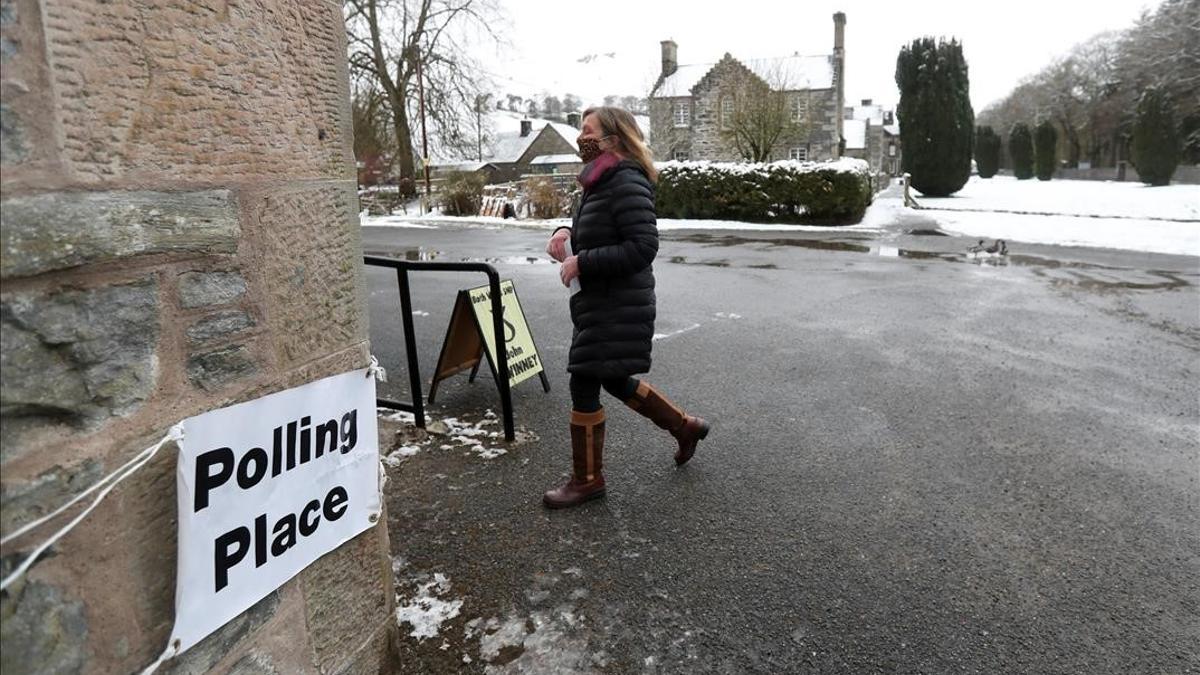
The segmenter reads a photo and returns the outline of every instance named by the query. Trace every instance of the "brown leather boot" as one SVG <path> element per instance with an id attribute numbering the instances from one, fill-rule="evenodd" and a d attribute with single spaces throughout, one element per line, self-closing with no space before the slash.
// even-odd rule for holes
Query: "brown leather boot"
<path id="1" fill-rule="evenodd" d="M 589 500 L 603 497 L 605 493 L 605 483 L 602 473 L 602 459 L 605 429 L 605 413 L 603 409 L 589 413 L 572 410 L 570 427 L 573 457 L 573 476 L 565 485 L 545 493 L 543 499 L 545 506 L 554 509 L 575 506 Z"/>
<path id="2" fill-rule="evenodd" d="M 678 442 L 679 448 L 674 457 L 676 465 L 682 465 L 691 459 L 698 443 L 708 435 L 710 426 L 704 419 L 687 415 L 654 387 L 642 380 L 633 396 L 625 402 L 630 408 L 649 419 L 659 427 L 670 432 Z"/>

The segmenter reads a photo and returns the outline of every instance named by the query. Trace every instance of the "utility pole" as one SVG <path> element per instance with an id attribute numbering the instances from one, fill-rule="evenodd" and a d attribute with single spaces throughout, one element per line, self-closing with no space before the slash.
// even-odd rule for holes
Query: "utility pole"
<path id="1" fill-rule="evenodd" d="M 415 53 L 416 59 L 416 73 L 419 101 L 419 111 L 421 122 L 422 144 L 422 162 L 425 185 L 425 191 L 427 202 L 431 197 L 431 190 L 429 160 L 425 113 L 422 67 L 422 57 L 420 53 L 420 42 L 421 34 L 419 33 L 416 39 Z"/>
<path id="2" fill-rule="evenodd" d="M 482 134 L 481 111 L 483 103 L 483 95 L 476 95 L 476 102 L 477 124 L 477 145 L 478 161 L 482 163 Z"/>

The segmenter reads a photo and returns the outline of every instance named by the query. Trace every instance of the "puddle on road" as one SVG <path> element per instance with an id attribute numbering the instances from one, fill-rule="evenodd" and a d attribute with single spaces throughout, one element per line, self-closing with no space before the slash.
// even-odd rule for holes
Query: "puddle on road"
<path id="1" fill-rule="evenodd" d="M 1159 270 L 1140 270 L 1076 261 L 1069 261 L 1025 254 L 1010 254 L 1006 256 L 978 256 L 965 252 L 933 251 L 903 248 L 865 240 L 849 241 L 834 239 L 796 237 L 752 238 L 733 235 L 692 234 L 670 238 L 676 241 L 701 244 L 708 247 L 757 246 L 768 248 L 795 247 L 824 251 L 847 252 L 925 261 L 929 260 L 999 267 L 1011 266 L 1029 268 L 1034 275 L 1049 280 L 1053 286 L 1097 292 L 1144 291 L 1172 291 L 1193 286 L 1200 275 Z M 695 261 L 683 256 L 674 256 L 668 260 L 673 263 L 730 267 L 729 260 Z M 907 233 L 931 236 L 949 236 L 939 230 L 913 230 Z M 746 265 L 758 269 L 780 269 L 774 264 Z"/>
<path id="2" fill-rule="evenodd" d="M 727 260 L 713 260 L 709 261 L 703 260 L 692 261 L 684 256 L 673 256 L 668 259 L 669 263 L 706 266 L 717 267 L 729 267 L 730 265 Z"/>

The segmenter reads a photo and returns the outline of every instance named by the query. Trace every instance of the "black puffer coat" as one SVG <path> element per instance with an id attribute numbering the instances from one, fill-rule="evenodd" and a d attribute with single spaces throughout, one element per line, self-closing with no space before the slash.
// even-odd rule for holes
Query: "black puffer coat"
<path id="1" fill-rule="evenodd" d="M 656 313 L 655 280 L 651 264 L 656 255 L 659 243 L 654 206 L 654 187 L 637 162 L 624 160 L 604 174 L 584 194 L 573 219 L 571 243 L 579 263 L 581 291 L 570 298 L 570 308 L 574 331 L 569 357 L 569 371 L 602 379 L 616 378 L 649 371 Z"/>

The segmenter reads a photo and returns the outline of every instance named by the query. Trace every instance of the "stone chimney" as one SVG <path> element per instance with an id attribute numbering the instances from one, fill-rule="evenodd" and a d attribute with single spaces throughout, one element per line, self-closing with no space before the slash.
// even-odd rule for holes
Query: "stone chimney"
<path id="1" fill-rule="evenodd" d="M 678 67 L 677 50 L 677 44 L 672 40 L 665 40 L 661 42 L 661 60 L 662 68 L 661 77 L 665 78 L 676 72 Z"/>
<path id="2" fill-rule="evenodd" d="M 833 15 L 834 27 L 834 76 L 836 88 L 837 109 L 841 110 L 844 106 L 845 56 L 845 33 L 846 15 L 842 12 L 838 12 Z M 838 138 L 844 141 L 844 128 L 843 121 L 839 115 L 836 126 Z M 840 157 L 840 151 L 834 155 Z"/>
<path id="3" fill-rule="evenodd" d="M 531 133 L 532 129 L 532 121 L 527 119 L 520 120 L 520 137 L 526 137 Z"/>
<path id="4" fill-rule="evenodd" d="M 567 114 L 567 124 L 577 129 L 581 128 L 581 112 L 571 112 Z"/>

